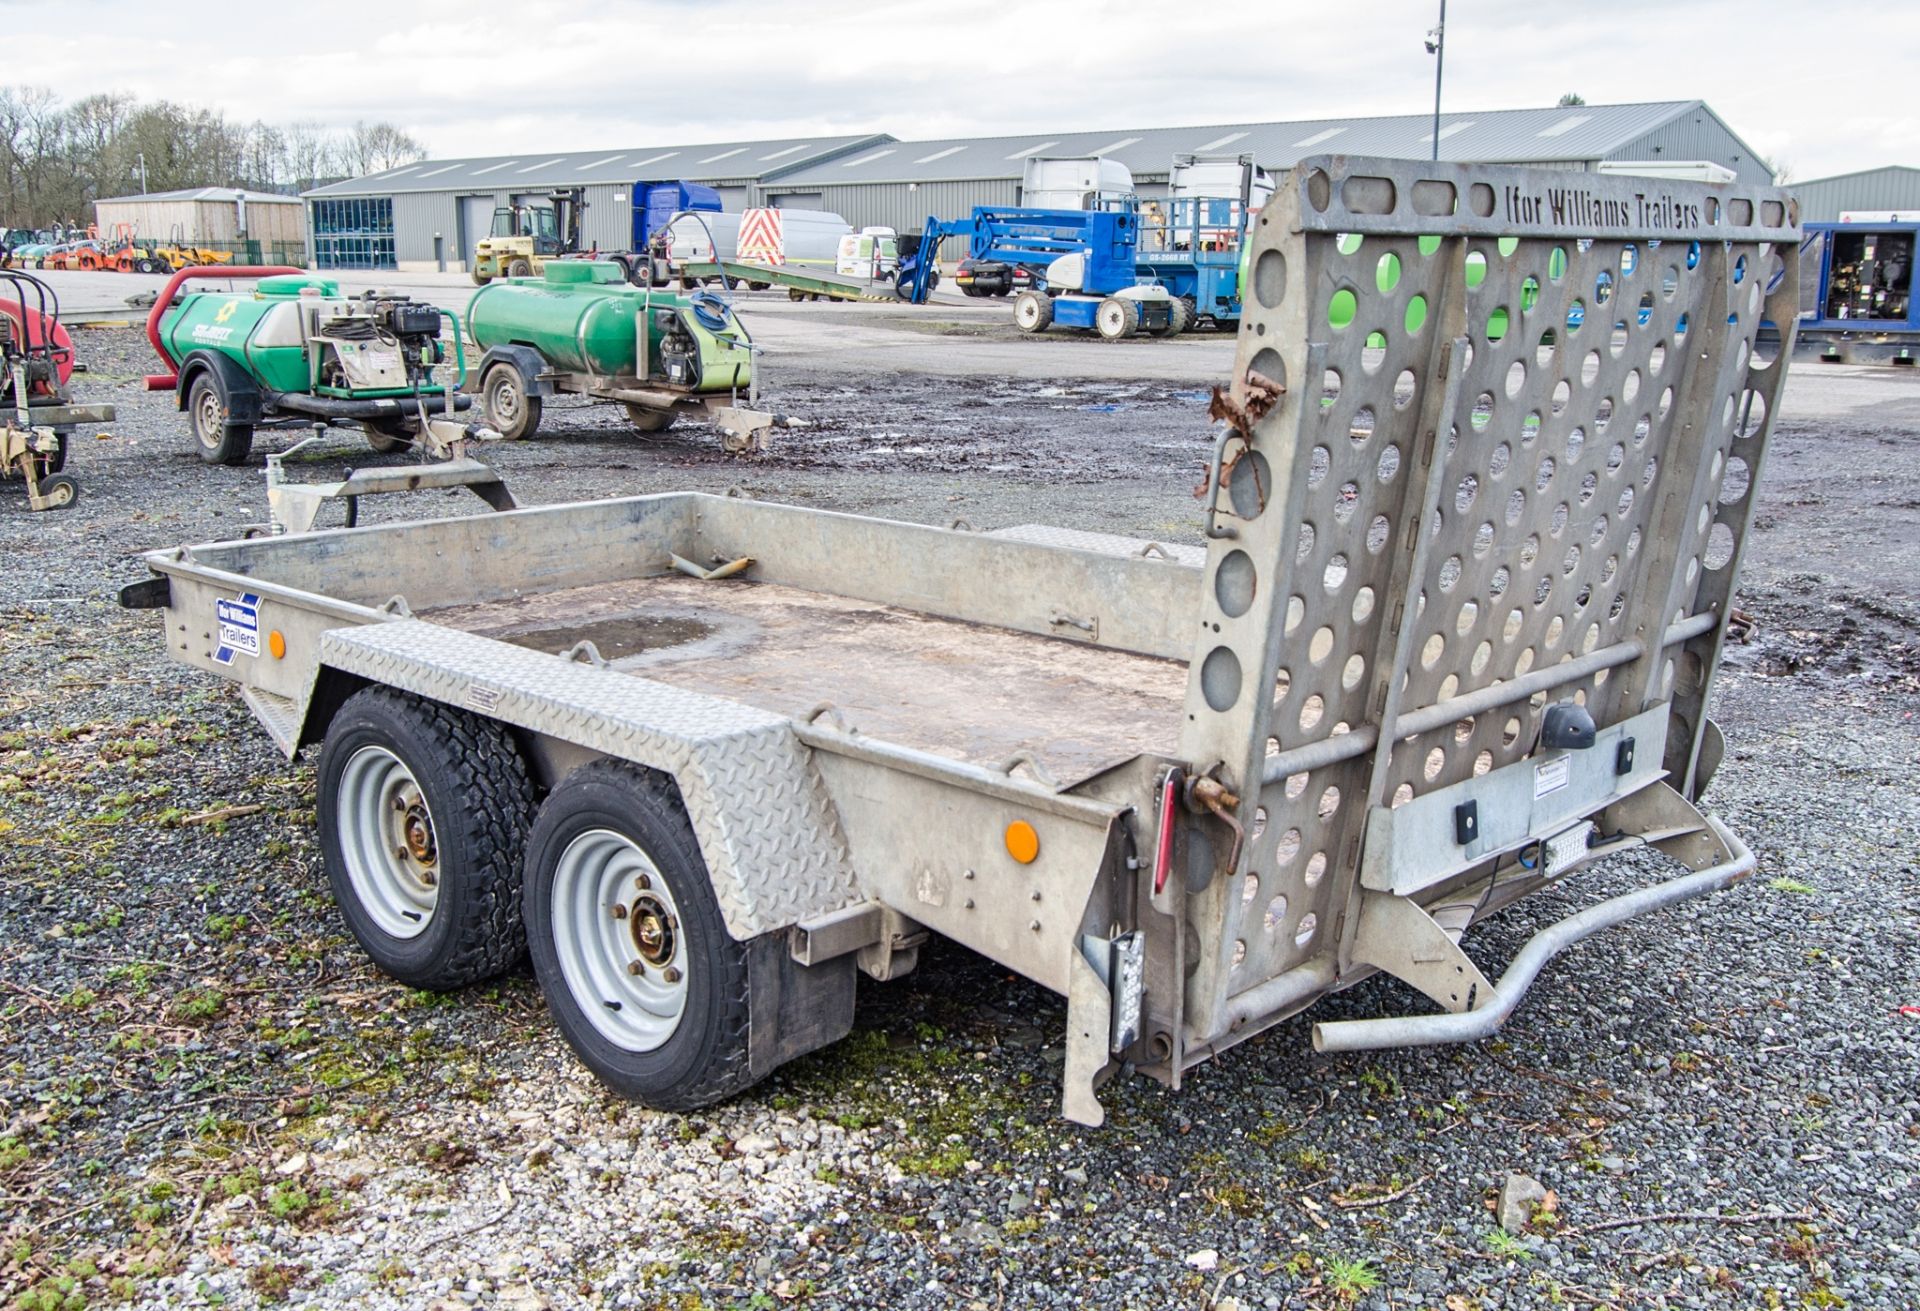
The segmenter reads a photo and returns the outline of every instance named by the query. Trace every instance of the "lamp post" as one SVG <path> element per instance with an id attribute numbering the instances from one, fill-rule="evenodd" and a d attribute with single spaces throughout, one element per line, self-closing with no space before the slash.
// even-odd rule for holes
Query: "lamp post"
<path id="1" fill-rule="evenodd" d="M 1436 72 L 1431 159 L 1437 163 L 1439 156 L 1442 78 L 1444 63 L 1444 49 L 1446 0 L 1440 0 L 1439 24 L 1428 32 L 1425 42 L 1426 51 L 1436 57 Z"/>

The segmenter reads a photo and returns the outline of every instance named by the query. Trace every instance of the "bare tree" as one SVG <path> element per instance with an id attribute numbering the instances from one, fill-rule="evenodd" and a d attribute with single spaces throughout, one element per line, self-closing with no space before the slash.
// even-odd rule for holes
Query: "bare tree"
<path id="1" fill-rule="evenodd" d="M 287 179 L 296 191 L 308 190 L 345 171 L 337 164 L 337 148 L 332 135 L 320 124 L 309 121 L 291 123 L 285 130 L 284 136 L 289 174 Z"/>
<path id="2" fill-rule="evenodd" d="M 351 174 L 360 175 L 382 171 L 415 162 L 424 157 L 425 151 L 418 141 L 405 131 L 386 121 L 371 123 L 357 122 L 343 142 L 343 161 Z"/>
<path id="3" fill-rule="evenodd" d="M 406 130 L 390 122 L 358 123 L 345 131 L 306 121 L 285 126 L 232 123 L 215 110 L 163 101 L 141 103 L 125 94 L 95 95 L 66 106 L 46 87 L 0 87 L 0 225 L 17 226 L 88 223 L 94 200 L 130 193 L 144 181 L 152 192 L 207 186 L 305 190 L 343 176 L 382 171 L 424 158 L 424 146 Z"/>

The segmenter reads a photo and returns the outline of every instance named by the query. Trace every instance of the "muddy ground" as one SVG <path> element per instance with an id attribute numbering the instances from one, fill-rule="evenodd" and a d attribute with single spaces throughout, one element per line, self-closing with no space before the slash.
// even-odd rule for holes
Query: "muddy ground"
<path id="1" fill-rule="evenodd" d="M 1108 1128 L 1085 1132 L 1054 1115 L 1063 1010 L 1055 998 L 962 951 L 935 947 L 907 980 L 863 989 L 855 1036 L 702 1116 L 657 1115 L 610 1099 L 567 1057 L 526 971 L 449 999 L 408 992 L 368 968 L 332 911 L 312 829 L 313 772 L 278 757 L 225 686 L 166 662 L 151 617 L 113 607 L 140 550 L 233 535 L 265 518 L 262 470 L 203 466 L 167 398 L 138 389 L 149 360 L 134 332 L 86 332 L 83 393 L 121 406 L 111 437 L 77 442 L 78 509 L 37 517 L 1 487 L 0 771 L 0 1297 L 17 1306 L 148 1305 L 831 1307 L 1835 1307 L 1912 1308 L 1920 1299 L 1911 1205 L 1920 1140 L 1920 1021 L 1920 901 L 1913 778 L 1920 755 L 1920 378 L 1805 366 L 1793 376 L 1766 472 L 1739 601 L 1756 632 L 1732 651 L 1717 703 L 1731 750 L 1710 799 L 1761 855 L 1758 877 L 1738 890 L 1593 939 L 1554 964 L 1498 1041 L 1472 1047 L 1317 1058 L 1296 1019 L 1195 1073 L 1180 1095 L 1138 1081 L 1114 1089 Z M 637 437 L 610 410 L 556 404 L 542 439 L 487 451 L 526 503 L 693 487 L 938 524 L 1042 523 L 1197 542 L 1193 488 L 1209 446 L 1204 395 L 1225 370 L 1222 342 L 1087 344 L 1066 381 L 998 328 L 961 316 L 955 336 L 898 329 L 849 317 L 848 347 L 770 364 L 770 400 L 807 422 L 760 459 L 727 459 L 699 427 Z M 1513 908 L 1468 943 L 1491 974 L 1534 928 L 1655 868 L 1624 860 Z M 1538 1177 L 1556 1196 L 1524 1238 L 1497 1232 L 1488 1200 L 1510 1169 Z M 1410 1004 L 1398 985 L 1376 979 L 1323 1004 L 1313 1016 L 1375 1014 Z M 462 492 L 368 502 L 364 521 L 460 511 Z M 974 349 L 1029 362 L 1037 376 L 955 377 Z M 343 435 L 338 452 L 297 466 L 315 479 L 372 458 Z"/>

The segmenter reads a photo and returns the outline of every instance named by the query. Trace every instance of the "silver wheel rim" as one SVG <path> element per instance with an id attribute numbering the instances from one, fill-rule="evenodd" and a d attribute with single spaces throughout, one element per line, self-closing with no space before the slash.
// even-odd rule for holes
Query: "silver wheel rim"
<path id="1" fill-rule="evenodd" d="M 569 993 L 600 1037 L 627 1052 L 656 1050 L 673 1036 L 684 1012 L 688 993 L 686 941 L 676 901 L 654 862 L 628 837 L 608 829 L 593 829 L 575 838 L 558 857 L 551 893 L 550 911 L 556 955 Z"/>
<path id="2" fill-rule="evenodd" d="M 367 745 L 354 753 L 341 774 L 336 803 L 336 827 L 350 885 L 363 910 L 382 932 L 399 940 L 417 937 L 429 927 L 438 903 L 439 875 L 437 839 L 421 788 L 404 763 L 383 747 Z"/>
<path id="3" fill-rule="evenodd" d="M 198 437 L 202 444 L 210 448 L 217 446 L 220 441 L 221 419 L 219 397 L 209 388 L 202 392 L 196 413 L 199 427 Z"/>
<path id="4" fill-rule="evenodd" d="M 517 387 L 510 377 L 502 377 L 495 382 L 493 388 L 493 411 L 499 427 L 504 429 L 513 425 L 519 417 L 519 395 Z"/>

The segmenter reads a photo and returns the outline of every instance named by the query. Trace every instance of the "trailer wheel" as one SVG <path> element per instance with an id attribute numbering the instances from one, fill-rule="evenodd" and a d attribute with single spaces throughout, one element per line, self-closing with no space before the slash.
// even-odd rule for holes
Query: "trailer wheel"
<path id="1" fill-rule="evenodd" d="M 77 501 L 79 494 L 77 482 L 69 475 L 57 474 L 40 481 L 40 493 L 48 502 L 46 509 L 63 509 L 72 507 Z"/>
<path id="2" fill-rule="evenodd" d="M 227 422 L 227 406 L 220 387 L 211 372 L 202 372 L 194 380 L 189 390 L 188 407 L 190 421 L 202 460 L 209 463 L 236 466 L 246 461 L 250 453 L 254 430 L 252 425 Z"/>
<path id="3" fill-rule="evenodd" d="M 542 399 L 528 392 L 519 370 L 510 363 L 500 362 L 490 367 L 482 379 L 482 405 L 488 425 L 510 440 L 527 439 L 537 432 L 542 416 Z"/>
<path id="4" fill-rule="evenodd" d="M 649 433 L 664 431 L 673 426 L 678 416 L 675 411 L 658 409 L 635 403 L 629 402 L 624 404 L 630 420 L 636 430 Z"/>
<path id="5" fill-rule="evenodd" d="M 688 1110 L 732 1096 L 752 1083 L 748 1046 L 750 1005 L 747 945 L 728 936 L 692 827 L 671 780 L 616 761 L 602 761 L 577 770 L 556 786 L 536 818 L 527 853 L 526 920 L 534 970 L 561 1033 L 589 1070 L 617 1091 L 660 1110 Z"/>
<path id="6" fill-rule="evenodd" d="M 1051 325 L 1054 317 L 1054 306 L 1051 298 L 1040 291 L 1027 290 L 1016 297 L 1013 307 L 1013 318 L 1016 328 L 1023 333 L 1042 333 Z"/>
<path id="7" fill-rule="evenodd" d="M 319 764 L 318 815 L 324 861 L 333 893 L 350 931 L 380 970 L 411 986 L 444 991 L 501 974 L 516 965 L 526 953 L 520 893 L 526 836 L 534 811 L 534 790 L 521 755 L 507 731 L 495 722 L 384 688 L 368 688 L 347 699 L 328 729 Z"/>
<path id="8" fill-rule="evenodd" d="M 1134 302 L 1116 297 L 1108 297 L 1100 303 L 1095 312 L 1095 325 L 1100 337 L 1110 341 L 1133 337 L 1138 330 L 1140 319 L 1139 306 Z"/>
<path id="9" fill-rule="evenodd" d="M 367 422 L 364 428 L 364 434 L 371 451 L 382 454 L 389 454 L 411 447 L 415 437 L 415 428 L 411 420 L 376 420 Z"/>

